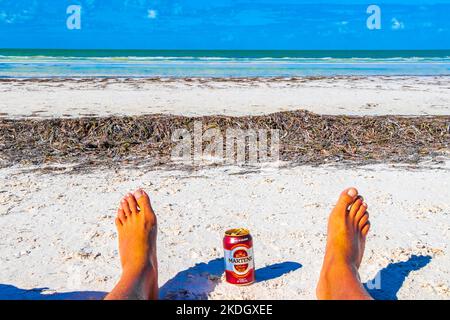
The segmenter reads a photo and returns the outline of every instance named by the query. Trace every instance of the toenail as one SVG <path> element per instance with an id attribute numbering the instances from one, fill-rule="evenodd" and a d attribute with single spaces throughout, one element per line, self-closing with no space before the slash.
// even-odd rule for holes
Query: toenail
<path id="1" fill-rule="evenodd" d="M 364 202 L 362 205 L 365 207 L 367 207 L 367 204 Z"/>
<path id="2" fill-rule="evenodd" d="M 347 193 L 348 195 L 352 197 L 356 196 L 357 193 L 355 189 L 351 188 Z"/>
<path id="3" fill-rule="evenodd" d="M 139 190 L 136 190 L 134 194 L 137 200 L 138 199 L 141 197 L 142 197 L 143 194 L 142 189 L 137 189 Z"/>

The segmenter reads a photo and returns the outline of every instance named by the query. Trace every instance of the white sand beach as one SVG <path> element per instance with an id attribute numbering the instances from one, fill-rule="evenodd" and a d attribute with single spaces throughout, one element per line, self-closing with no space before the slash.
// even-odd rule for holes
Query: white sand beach
<path id="1" fill-rule="evenodd" d="M 86 172 L 72 171 L 69 166 L 65 170 L 46 172 L 32 165 L 0 168 L 0 299 L 98 299 L 112 289 L 120 274 L 114 216 L 120 200 L 125 193 L 142 186 L 149 194 L 158 218 L 159 231 L 158 242 L 160 297 L 168 299 L 313 299 L 325 248 L 327 217 L 340 192 L 348 186 L 356 186 L 368 204 L 372 225 L 361 270 L 361 279 L 374 289 L 369 292 L 377 299 L 450 299 L 450 162 L 438 164 L 357 166 L 305 166 L 257 169 L 238 167 L 207 168 L 191 171 L 139 168 L 107 169 L 99 168 Z M 393 114 L 406 115 L 450 115 L 450 77 L 391 78 L 376 77 L 280 81 L 126 80 L 0 81 L 0 111 L 3 117 L 76 117 L 86 115 L 129 115 L 155 113 L 192 115 L 215 114 L 243 115 L 302 109 L 324 114 L 373 115 Z M 253 234 L 258 283 L 239 288 L 224 283 L 222 238 L 224 230 L 231 227 L 248 227 Z"/>
<path id="2" fill-rule="evenodd" d="M 214 80 L 198 79 L 94 79 L 10 80 L 0 81 L 0 116 L 11 118 L 24 117 L 67 117 L 153 114 L 157 113 L 193 116 L 224 114 L 234 116 L 255 115 L 303 109 L 320 114 L 340 115 L 450 115 L 450 76 L 431 76 L 429 77 L 352 77 L 277 79 L 218 79 Z"/>
<path id="3" fill-rule="evenodd" d="M 161 298 L 266 299 L 313 299 L 324 251 L 327 216 L 340 191 L 347 186 L 356 185 L 368 204 L 373 228 L 369 236 L 361 273 L 363 282 L 372 280 L 381 270 L 381 289 L 372 293 L 379 298 L 422 299 L 448 299 L 450 295 L 450 204 L 449 167 L 431 169 L 383 166 L 340 169 L 329 167 L 300 167 L 275 171 L 248 172 L 239 168 L 221 168 L 190 172 L 175 171 L 111 170 L 94 171 L 84 174 L 73 173 L 47 174 L 33 172 L 19 168 L 1 169 L 0 176 L 2 190 L 0 250 L 1 254 L 0 291 L 1 298 L 49 298 L 56 299 L 79 298 L 99 298 L 113 287 L 120 273 L 116 233 L 113 219 L 122 194 L 141 186 L 148 191 L 159 219 L 158 244 Z M 247 287 L 238 288 L 225 283 L 221 276 L 223 265 L 222 235 L 225 229 L 237 226 L 249 227 L 254 237 L 258 283 Z"/>

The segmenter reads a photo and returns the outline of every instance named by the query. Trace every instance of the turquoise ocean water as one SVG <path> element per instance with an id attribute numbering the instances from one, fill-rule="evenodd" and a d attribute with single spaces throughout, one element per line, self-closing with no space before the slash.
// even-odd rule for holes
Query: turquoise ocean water
<path id="1" fill-rule="evenodd" d="M 134 50 L 0 50 L 0 78 L 36 78 L 59 77 L 223 77 L 284 77 L 353 75 L 357 76 L 372 75 L 410 75 L 423 76 L 450 75 L 450 51 L 256 51 L 187 51 L 175 50 L 171 51 L 157 50 L 144 51 Z"/>

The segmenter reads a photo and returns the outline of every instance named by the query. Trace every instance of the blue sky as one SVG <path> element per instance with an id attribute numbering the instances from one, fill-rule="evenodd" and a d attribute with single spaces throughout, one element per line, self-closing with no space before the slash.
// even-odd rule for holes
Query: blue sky
<path id="1" fill-rule="evenodd" d="M 407 1 L 390 0 L 380 1 L 344 1 L 258 0 L 93 0 L 0 0 L 0 48 L 49 48 L 82 49 L 220 49 L 240 50 L 261 49 L 271 50 L 358 49 L 378 50 L 419 49 L 450 49 L 450 0 L 434 1 L 413 0 Z M 366 23 L 369 16 L 366 11 L 370 4 L 377 4 L 381 10 L 381 30 L 368 30 Z M 70 15 L 65 12 L 70 5 L 81 5 L 81 29 L 68 29 L 66 21 Z"/>

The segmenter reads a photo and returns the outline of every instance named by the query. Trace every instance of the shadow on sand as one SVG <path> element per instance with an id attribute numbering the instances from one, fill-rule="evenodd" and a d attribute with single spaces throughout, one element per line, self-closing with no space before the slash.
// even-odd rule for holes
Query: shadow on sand
<path id="1" fill-rule="evenodd" d="M 422 256 L 412 255 L 407 261 L 394 263 L 389 264 L 387 267 L 379 271 L 377 275 L 371 280 L 364 284 L 365 287 L 373 298 L 379 300 L 398 300 L 397 295 L 405 280 L 411 271 L 416 271 L 426 266 L 431 260 L 431 256 Z"/>
<path id="2" fill-rule="evenodd" d="M 215 259 L 205 263 L 201 263 L 196 265 L 177 274 L 160 288 L 160 299 L 187 299 L 194 300 L 207 299 L 209 293 L 213 291 L 215 287 L 220 281 L 221 276 L 224 272 L 224 263 L 223 259 Z M 18 288 L 12 285 L 0 284 L 0 300 L 97 300 L 102 299 L 106 296 L 107 292 L 87 291 L 83 291 L 60 293 L 46 294 L 47 288 L 36 288 L 28 290 Z M 256 271 L 256 278 L 257 282 L 266 281 L 282 276 L 282 275 L 301 268 L 301 264 L 293 262 L 284 262 L 261 268 Z"/>
<path id="3" fill-rule="evenodd" d="M 222 258 L 212 260 L 207 263 L 201 263 L 196 265 L 177 274 L 160 288 L 160 299 L 188 299 L 192 300 L 207 299 L 209 295 L 220 282 L 221 277 L 224 272 L 224 260 Z M 379 272 L 375 278 L 364 284 L 366 288 L 373 298 L 381 300 L 396 300 L 399 291 L 410 272 L 419 270 L 427 265 L 431 260 L 431 256 L 421 256 L 413 255 L 407 261 L 394 263 L 390 264 Z M 107 292 L 87 291 L 83 291 L 62 293 L 46 294 L 47 288 L 38 288 L 27 290 L 18 288 L 12 285 L 0 284 L 0 300 L 92 300 L 103 299 Z M 259 282 L 271 280 L 302 267 L 301 264 L 294 262 L 284 262 L 264 267 L 256 270 L 256 281 Z"/>
<path id="4" fill-rule="evenodd" d="M 98 300 L 103 299 L 107 292 L 86 291 L 58 293 L 49 294 L 45 293 L 49 288 L 36 288 L 28 290 L 18 288 L 12 285 L 0 284 L 0 300 Z"/>
<path id="5" fill-rule="evenodd" d="M 218 258 L 205 263 L 198 264 L 177 274 L 160 288 L 160 299 L 173 299 L 202 300 L 208 298 L 208 294 L 212 292 L 217 284 L 219 284 L 221 276 L 224 272 L 224 262 L 223 258 Z M 294 262 L 283 262 L 261 268 L 256 270 L 256 282 L 266 281 L 277 278 L 285 274 L 303 267 L 301 264 Z"/>

